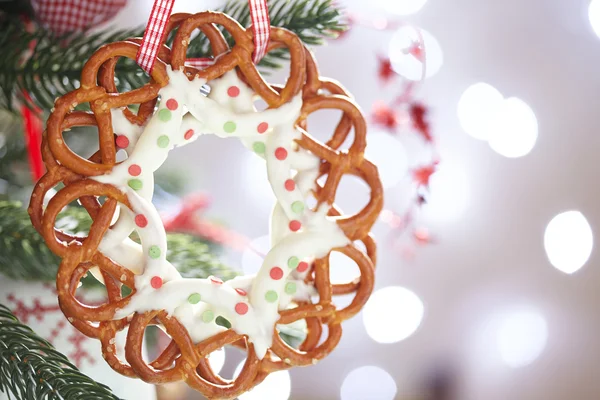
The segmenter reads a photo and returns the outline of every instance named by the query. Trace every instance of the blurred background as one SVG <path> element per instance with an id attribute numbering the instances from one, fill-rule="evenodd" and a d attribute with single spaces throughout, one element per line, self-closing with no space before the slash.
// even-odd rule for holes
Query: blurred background
<path id="1" fill-rule="evenodd" d="M 322 75 L 339 80 L 355 97 L 369 123 L 367 156 L 378 165 L 386 191 L 385 210 L 374 231 L 380 246 L 375 292 L 361 313 L 343 325 L 343 338 L 334 352 L 317 365 L 275 373 L 239 400 L 409 400 L 600 399 L 600 344 L 596 337 L 600 316 L 598 310 L 600 274 L 593 236 L 600 219 L 600 191 L 596 188 L 598 151 L 597 116 L 600 105 L 595 77 L 600 60 L 600 0 L 506 0 L 502 1 L 456 0 L 344 0 L 336 3 L 344 9 L 351 29 L 314 50 Z M 179 197 L 202 192 L 211 203 L 202 214 L 248 241 L 250 246 L 223 246 L 222 261 L 243 273 L 254 273 L 262 260 L 253 250 L 268 251 L 268 221 L 274 198 L 267 183 L 264 162 L 236 142 L 207 135 L 190 145 L 174 151 L 162 171 L 184 182 Z M 153 3 L 149 0 L 130 1 L 106 26 L 137 27 L 144 25 Z M 367 188 L 354 180 L 342 181 L 339 206 L 347 212 L 357 211 L 368 198 Z M 358 277 L 358 269 L 345 257 L 333 254 L 332 280 L 346 282 Z M 339 114 L 316 114 L 309 133 L 325 141 Z M 199 399 L 184 385 L 168 385 L 157 390 L 159 399 Z M 222 6 L 223 1 L 176 1 L 175 11 L 195 12 Z M 243 356 L 229 348 L 220 361 L 223 376 L 232 377 Z M 166 214 L 179 212 L 180 202 L 159 195 L 160 208 Z M 273 72 L 269 79 L 281 83 L 286 70 Z"/>

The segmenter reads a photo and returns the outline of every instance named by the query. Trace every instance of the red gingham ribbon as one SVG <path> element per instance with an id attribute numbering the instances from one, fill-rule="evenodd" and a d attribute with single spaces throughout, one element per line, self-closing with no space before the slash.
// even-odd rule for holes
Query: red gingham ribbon
<path id="1" fill-rule="evenodd" d="M 173 6 L 175 0 L 155 0 L 154 6 L 150 15 L 145 33 L 140 47 L 137 54 L 137 62 L 147 73 L 151 72 L 159 49 L 162 44 L 166 25 L 170 16 Z M 253 62 L 258 63 L 263 58 L 267 50 L 270 37 L 270 19 L 267 4 L 267 0 L 248 0 L 249 3 L 253 34 L 253 39 L 255 47 L 253 55 Z M 194 58 L 186 60 L 186 65 L 201 69 L 206 68 L 214 63 L 214 59 L 208 58 Z"/>
<path id="2" fill-rule="evenodd" d="M 142 41 L 141 45 L 136 56 L 136 60 L 140 67 L 150 75 L 159 49 L 162 44 L 165 28 L 172 11 L 174 0 L 155 0 Z"/>
<path id="3" fill-rule="evenodd" d="M 267 0 L 249 0 L 249 5 L 252 24 L 253 38 L 255 48 L 253 56 L 253 60 L 257 65 L 266 53 L 270 37 L 270 19 L 267 4 Z"/>

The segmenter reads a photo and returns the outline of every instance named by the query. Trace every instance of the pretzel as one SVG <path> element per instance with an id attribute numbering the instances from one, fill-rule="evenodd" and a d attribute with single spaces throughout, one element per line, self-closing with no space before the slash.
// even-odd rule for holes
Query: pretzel
<path id="1" fill-rule="evenodd" d="M 209 399 L 232 399 L 262 382 L 269 373 L 297 366 L 312 365 L 327 356 L 337 345 L 342 335 L 342 322 L 358 313 L 373 291 L 376 245 L 370 231 L 383 206 L 383 191 L 376 167 L 364 157 L 366 142 L 366 123 L 357 105 L 338 82 L 321 78 L 312 54 L 294 33 L 273 26 L 268 52 L 285 47 L 291 52 L 290 74 L 284 86 L 267 84 L 252 61 L 252 33 L 227 15 L 211 12 L 172 15 L 167 31 L 176 31 L 172 49 L 161 47 L 148 84 L 119 94 L 113 79 L 119 57 L 135 58 L 141 40 L 132 39 L 103 46 L 94 53 L 83 68 L 80 88 L 57 99 L 47 124 L 41 151 L 48 172 L 36 183 L 28 210 L 33 224 L 52 251 L 62 259 L 56 281 L 60 308 L 68 319 L 80 332 L 101 342 L 103 356 L 114 371 L 155 384 L 184 380 Z M 258 275 L 222 282 L 219 278 L 185 279 L 166 261 L 166 234 L 157 212 L 151 203 L 153 174 L 173 147 L 188 144 L 202 134 L 239 137 L 244 145 L 266 159 L 268 176 L 278 201 L 273 211 L 272 246 Z M 355 215 L 346 215 L 334 203 L 339 182 L 348 173 L 364 181 L 370 189 L 370 202 Z M 228 381 L 211 370 L 207 356 L 225 346 L 234 346 L 247 351 L 245 364 L 236 378 Z M 94 221 L 86 237 L 72 236 L 55 228 L 57 216 L 64 207 L 76 201 L 80 202 Z M 87 159 L 76 154 L 65 142 L 63 132 L 78 126 L 92 126 L 98 130 L 99 150 Z M 209 38 L 215 63 L 202 71 L 185 65 L 190 37 L 196 28 Z M 323 144 L 308 134 L 308 116 L 323 109 L 341 110 L 342 116 L 330 140 Z M 361 276 L 352 282 L 334 285 L 330 280 L 329 253 L 338 251 L 356 262 Z M 74 296 L 83 276 L 91 271 L 107 287 L 106 303 L 93 306 L 84 304 Z M 147 326 L 159 325 L 172 340 L 156 359 L 149 363 L 142 358 L 142 343 Z M 283 341 L 275 325 L 287 324 L 305 319 L 308 334 L 297 350 Z M 115 334 L 127 329 L 124 360 L 116 353 Z M 337 310 L 333 296 L 355 294 L 351 304 Z M 251 101 L 258 96 L 268 104 L 268 109 L 257 113 Z M 229 319 L 233 327 L 227 330 L 214 322 L 217 314 Z M 63 184 L 45 207 L 42 201 L 49 190 Z M 128 152 L 128 159 L 118 163 L 115 155 L 119 147 Z M 236 44 L 230 48 L 218 27 L 229 32 Z M 205 82 L 212 88 L 208 98 L 198 90 Z M 135 230 L 141 239 L 141 246 L 128 239 Z M 341 146 L 353 132 L 353 141 L 346 150 Z M 80 105 L 89 105 L 90 112 L 73 110 Z M 305 202 L 312 196 L 317 205 L 310 209 Z M 131 289 L 129 296 L 122 296 L 123 285 Z M 327 326 L 327 337 L 322 340 L 323 326 Z M 128 107 L 138 105 L 137 114 Z"/>

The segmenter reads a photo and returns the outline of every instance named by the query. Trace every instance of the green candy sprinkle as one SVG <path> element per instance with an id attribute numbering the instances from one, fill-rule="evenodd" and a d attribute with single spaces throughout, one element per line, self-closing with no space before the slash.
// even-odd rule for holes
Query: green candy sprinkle
<path id="1" fill-rule="evenodd" d="M 201 295 L 198 293 L 192 293 L 188 298 L 188 302 L 191 304 L 196 304 L 200 302 L 201 300 Z"/>
<path id="2" fill-rule="evenodd" d="M 276 302 L 278 298 L 278 296 L 276 292 L 272 290 L 266 292 L 265 297 L 266 301 L 270 303 Z"/>
<path id="3" fill-rule="evenodd" d="M 155 245 L 154 245 L 150 247 L 149 251 L 149 255 L 151 258 L 156 259 L 160 257 L 161 253 L 161 251 L 159 247 Z"/>
<path id="4" fill-rule="evenodd" d="M 265 144 L 262 142 L 255 142 L 253 145 L 253 149 L 255 153 L 260 154 L 264 154 L 266 149 Z"/>
<path id="5" fill-rule="evenodd" d="M 297 287 L 296 288 L 296 283 L 292 282 L 288 282 L 285 287 L 285 292 L 290 295 L 292 295 L 296 293 Z"/>
<path id="6" fill-rule="evenodd" d="M 224 124 L 223 128 L 226 133 L 232 133 L 235 131 L 237 126 L 236 125 L 233 121 L 229 121 Z"/>
<path id="7" fill-rule="evenodd" d="M 142 189 L 143 185 L 142 181 L 139 179 L 132 179 L 128 181 L 128 186 L 135 190 L 139 190 Z"/>
<path id="8" fill-rule="evenodd" d="M 297 214 L 301 214 L 304 210 L 305 207 L 303 202 L 299 201 L 295 201 L 297 202 L 292 203 L 291 207 L 293 212 L 294 212 Z"/>
<path id="9" fill-rule="evenodd" d="M 157 140 L 157 145 L 161 148 L 166 148 L 169 144 L 170 140 L 168 136 L 164 135 L 161 135 Z"/>
<path id="10" fill-rule="evenodd" d="M 207 310 L 203 312 L 201 316 L 203 322 L 207 323 L 211 322 L 214 318 L 214 314 L 213 311 L 209 310 Z"/>
<path id="11" fill-rule="evenodd" d="M 161 109 L 158 113 L 158 117 L 161 121 L 166 122 L 170 120 L 172 116 L 172 115 L 171 111 L 165 108 L 166 109 Z"/>
<path id="12" fill-rule="evenodd" d="M 288 266 L 293 269 L 297 268 L 299 264 L 299 258 L 294 256 L 288 259 Z"/>

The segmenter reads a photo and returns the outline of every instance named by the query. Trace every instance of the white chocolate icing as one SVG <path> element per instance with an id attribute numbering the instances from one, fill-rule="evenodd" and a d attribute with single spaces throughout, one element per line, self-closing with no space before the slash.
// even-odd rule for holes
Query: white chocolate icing
<path id="1" fill-rule="evenodd" d="M 99 247 L 104 254 L 135 273 L 135 292 L 126 306 L 116 312 L 114 318 L 122 318 L 137 312 L 164 309 L 184 325 L 196 343 L 226 329 L 215 323 L 216 316 L 222 316 L 230 321 L 233 330 L 246 336 L 254 345 L 257 356 L 262 359 L 271 345 L 280 310 L 293 307 L 295 301 L 306 301 L 316 294 L 314 287 L 304 282 L 311 260 L 325 256 L 332 250 L 350 243 L 333 218 L 327 216 L 327 206 L 313 212 L 305 205 L 319 174 L 320 159 L 293 142 L 302 135 L 294 126 L 303 103 L 300 95 L 280 107 L 259 112 L 254 107 L 255 93 L 232 72 L 210 82 L 211 93 L 204 97 L 200 89 L 207 81 L 197 78 L 191 81 L 181 72 L 167 68 L 170 83 L 160 90 L 161 103 L 145 127 L 130 124 L 119 110 L 112 110 L 112 122 L 116 133 L 125 137 L 121 142 L 129 157 L 107 174 L 93 178 L 100 182 L 113 184 L 126 194 L 133 210 L 121 206 L 117 221 L 106 233 Z M 271 247 L 257 275 L 240 277 L 224 283 L 215 278 L 203 279 L 184 279 L 166 259 L 167 249 L 166 233 L 157 210 L 152 204 L 154 173 L 165 161 L 172 148 L 190 143 L 202 134 L 213 134 L 222 137 L 238 137 L 246 147 L 265 159 L 268 178 L 277 200 L 271 218 Z M 134 229 L 139 234 L 141 245 L 128 238 Z"/>

